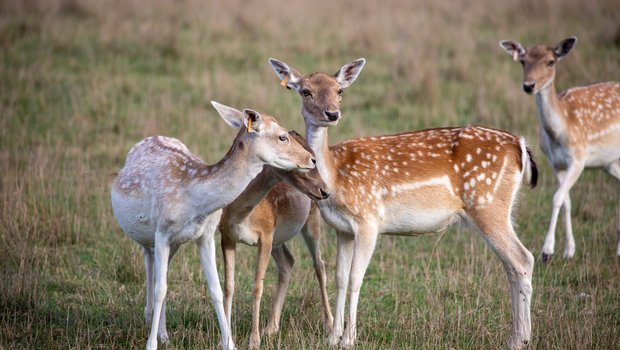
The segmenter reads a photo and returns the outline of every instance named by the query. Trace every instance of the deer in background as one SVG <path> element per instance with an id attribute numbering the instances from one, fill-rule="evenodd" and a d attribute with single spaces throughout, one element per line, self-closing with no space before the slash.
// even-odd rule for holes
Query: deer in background
<path id="1" fill-rule="evenodd" d="M 345 347 L 353 347 L 356 336 L 356 319 L 360 289 L 379 234 L 402 235 L 415 235 L 443 231 L 453 223 L 463 221 L 477 229 L 502 262 L 508 277 L 512 306 L 513 331 L 509 343 L 511 349 L 520 348 L 529 342 L 531 333 L 530 304 L 532 289 L 531 282 L 534 258 L 518 239 L 512 224 L 512 210 L 522 182 L 536 185 L 537 169 L 523 139 L 503 131 L 476 126 L 430 129 L 392 135 L 352 139 L 333 146 L 328 144 L 328 129 L 336 125 L 342 116 L 340 110 L 343 90 L 353 83 L 363 68 L 365 60 L 359 59 L 343 66 L 333 75 L 318 73 L 303 75 L 283 62 L 270 58 L 270 63 L 284 86 L 297 91 L 302 97 L 302 115 L 305 121 L 307 140 L 317 159 L 317 168 L 327 185 L 331 197 L 317 203 L 323 218 L 337 230 L 337 251 L 336 278 L 337 290 L 334 325 L 327 342 Z M 349 315 L 345 330 L 344 314 L 347 289 L 349 289 Z"/>
<path id="2" fill-rule="evenodd" d="M 602 168 L 618 181 L 618 197 L 620 201 L 620 83 L 612 82 L 599 83 L 571 88 L 558 94 L 555 87 L 556 63 L 568 54 L 578 39 L 575 36 L 561 41 L 556 47 L 538 45 L 526 50 L 520 43 L 513 41 L 501 41 L 499 45 L 524 67 L 523 89 L 527 94 L 535 94 L 540 125 L 539 132 L 540 148 L 547 157 L 557 179 L 558 187 L 553 197 L 553 205 L 549 227 L 542 250 L 543 263 L 549 261 L 554 251 L 556 227 L 560 208 L 563 208 L 566 237 L 564 258 L 572 258 L 575 253 L 575 243 L 572 230 L 571 217 L 571 201 L 569 192 L 585 168 Z M 618 242 L 616 253 L 620 257 L 620 203 L 618 203 L 617 228 Z"/>
<path id="3" fill-rule="evenodd" d="M 119 225 L 128 236 L 143 247 L 146 270 L 147 298 L 145 310 L 146 321 L 151 323 L 151 329 L 147 344 L 147 350 L 156 349 L 158 336 L 163 343 L 169 341 L 165 323 L 165 298 L 167 290 L 167 272 L 169 262 L 181 244 L 191 241 L 196 242 L 211 298 L 217 314 L 224 349 L 235 349 L 222 301 L 222 292 L 217 274 L 213 233 L 219 221 L 222 208 L 233 201 L 262 170 L 265 164 L 286 170 L 307 171 L 314 168 L 315 158 L 281 127 L 274 118 L 249 109 L 242 111 L 213 102 L 212 103 L 223 119 L 232 127 L 240 129 L 227 154 L 216 165 L 208 165 L 188 150 L 186 146 L 176 139 L 160 136 L 149 137 L 136 144 L 129 152 L 124 166 L 114 181 L 111 193 L 112 208 Z"/>
<path id="4" fill-rule="evenodd" d="M 222 237 L 222 247 L 225 263 L 224 304 L 228 322 L 231 325 L 232 301 L 234 290 L 235 256 L 236 243 L 241 243 L 258 247 L 258 252 L 255 276 L 252 327 L 249 348 L 256 348 L 260 346 L 259 322 L 260 318 L 260 303 L 263 290 L 263 281 L 269 261 L 269 254 L 273 257 L 278 269 L 278 282 L 269 322 L 265 331 L 268 336 L 278 332 L 281 313 L 295 260 L 285 244 L 301 232 L 312 258 L 322 297 L 324 326 L 328 332 L 332 328 L 333 321 L 327 293 L 325 268 L 320 253 L 320 240 L 321 230 L 320 213 L 311 200 L 322 200 L 329 196 L 324 183 L 317 169 L 302 173 L 282 170 L 266 165 L 263 170 L 231 204 L 224 208 L 219 227 Z M 289 135 L 311 152 L 305 140 L 294 131 Z"/>

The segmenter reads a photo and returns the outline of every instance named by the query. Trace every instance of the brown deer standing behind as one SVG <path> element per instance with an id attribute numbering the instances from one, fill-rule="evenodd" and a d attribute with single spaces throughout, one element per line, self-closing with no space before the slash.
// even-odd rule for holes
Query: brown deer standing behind
<path id="1" fill-rule="evenodd" d="M 574 36 L 561 41 L 556 47 L 538 45 L 526 50 L 520 43 L 513 41 L 501 41 L 500 46 L 506 50 L 514 59 L 522 64 L 524 73 L 523 88 L 525 92 L 536 96 L 540 126 L 539 135 L 540 147 L 547 157 L 557 179 L 558 187 L 554 195 L 550 225 L 542 249 L 542 261 L 547 262 L 553 253 L 555 244 L 555 232 L 560 208 L 563 208 L 566 238 L 564 258 L 572 258 L 575 253 L 575 243 L 572 230 L 571 217 L 571 201 L 569 192 L 585 168 L 601 168 L 618 180 L 618 199 L 617 226 L 618 244 L 615 252 L 620 257 L 620 83 L 612 82 L 601 83 L 571 88 L 558 94 L 555 87 L 556 63 L 569 53 L 577 40 Z"/>

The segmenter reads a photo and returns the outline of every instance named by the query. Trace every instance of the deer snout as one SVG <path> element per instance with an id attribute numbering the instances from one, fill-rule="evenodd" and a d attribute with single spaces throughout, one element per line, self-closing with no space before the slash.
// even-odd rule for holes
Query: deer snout
<path id="1" fill-rule="evenodd" d="M 325 110 L 324 113 L 328 120 L 332 122 L 338 120 L 340 116 L 340 114 L 339 110 L 337 110 L 333 112 Z"/>
<path id="2" fill-rule="evenodd" d="M 528 93 L 529 94 L 533 93 L 535 85 L 535 82 L 531 81 L 527 81 L 523 82 L 523 88 L 524 92 Z"/>

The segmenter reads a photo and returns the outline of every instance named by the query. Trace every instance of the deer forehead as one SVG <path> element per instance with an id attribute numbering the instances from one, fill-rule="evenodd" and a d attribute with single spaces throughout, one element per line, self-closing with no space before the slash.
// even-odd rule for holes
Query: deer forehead
<path id="1" fill-rule="evenodd" d="M 532 64 L 541 62 L 545 62 L 551 59 L 555 58 L 554 54 L 552 49 L 544 45 L 537 45 L 527 50 L 524 60 L 528 63 L 532 63 Z"/>
<path id="2" fill-rule="evenodd" d="M 335 96 L 340 88 L 340 86 L 335 78 L 326 74 L 322 73 L 313 73 L 301 79 L 301 87 L 309 89 L 318 92 L 327 93 L 331 92 Z"/>

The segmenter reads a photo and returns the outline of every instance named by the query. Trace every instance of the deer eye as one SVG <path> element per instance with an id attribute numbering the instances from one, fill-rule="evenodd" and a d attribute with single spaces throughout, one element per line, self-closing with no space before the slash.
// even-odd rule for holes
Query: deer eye
<path id="1" fill-rule="evenodd" d="M 555 64 L 555 60 L 549 60 L 547 63 L 547 67 L 551 67 Z"/>
<path id="2" fill-rule="evenodd" d="M 301 92 L 301 93 L 303 97 L 307 97 L 312 95 L 308 89 L 303 89 Z"/>
<path id="3" fill-rule="evenodd" d="M 339 89 L 337 92 L 338 95 L 341 96 L 342 96 L 344 91 L 342 90 L 344 89 Z"/>
<path id="4" fill-rule="evenodd" d="M 524 60 L 521 60 L 519 61 L 522 66 L 526 65 L 525 64 Z"/>
<path id="5" fill-rule="evenodd" d="M 288 140 L 288 136 L 286 135 L 281 135 L 280 137 L 279 135 L 279 140 L 283 142 L 289 141 Z"/>

